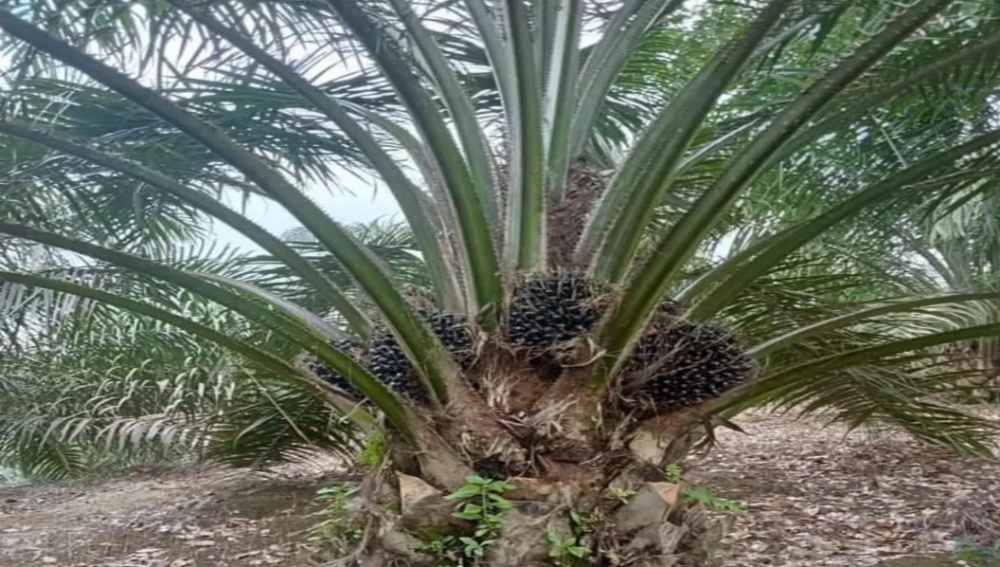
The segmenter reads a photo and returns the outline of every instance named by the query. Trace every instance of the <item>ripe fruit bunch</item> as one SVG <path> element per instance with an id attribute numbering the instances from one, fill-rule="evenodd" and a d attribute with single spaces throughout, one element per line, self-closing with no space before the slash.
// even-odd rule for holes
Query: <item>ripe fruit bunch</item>
<path id="1" fill-rule="evenodd" d="M 418 403 L 423 403 L 427 401 L 426 393 L 422 389 L 412 367 L 395 337 L 387 330 L 382 329 L 374 335 L 368 349 L 367 356 L 367 366 L 372 375 L 388 388 Z"/>
<path id="2" fill-rule="evenodd" d="M 625 364 L 624 383 L 627 393 L 651 401 L 658 407 L 668 408 L 697 404 L 718 396 L 749 378 L 752 367 L 733 335 L 718 327 L 679 319 L 683 309 L 675 302 L 666 298 L 659 307 L 653 322 Z M 587 335 L 593 331 L 608 296 L 606 290 L 585 277 L 568 272 L 526 278 L 516 287 L 507 308 L 504 331 L 509 344 L 527 349 L 529 362 L 546 361 L 545 374 L 559 375 L 562 367 L 557 356 L 549 356 L 567 342 Z M 396 338 L 385 328 L 376 331 L 366 349 L 352 341 L 336 341 L 333 345 L 351 354 L 387 387 L 418 403 L 428 401 L 413 370 Z M 455 358 L 463 371 L 468 372 L 476 361 L 473 335 L 464 317 L 423 308 L 419 312 L 445 347 Z M 318 376 L 359 400 L 363 397 L 344 377 L 314 361 L 310 367 Z"/>
<path id="3" fill-rule="evenodd" d="M 516 287 L 507 310 L 506 325 L 506 336 L 512 344 L 522 347 L 542 349 L 588 334 L 596 324 L 599 314 L 595 302 L 601 297 L 600 288 L 587 278 L 573 274 L 552 274 L 529 278 Z"/>
<path id="4" fill-rule="evenodd" d="M 662 407 L 677 407 L 697 404 L 717 397 L 748 379 L 753 368 L 732 334 L 718 327 L 681 320 L 672 320 L 651 328 L 638 344 L 626 365 L 626 387 Z"/>
<path id="5" fill-rule="evenodd" d="M 305 364 L 308 369 L 319 378 L 341 390 L 351 398 L 359 400 L 363 398 L 362 393 L 342 375 L 333 369 L 321 362 L 313 356 L 309 356 L 306 360 Z M 331 346 L 350 355 L 355 359 L 359 359 L 364 347 L 358 342 L 351 339 L 337 339 L 330 342 Z"/>
<path id="6" fill-rule="evenodd" d="M 418 380 L 400 345 L 391 332 L 384 328 L 376 331 L 366 349 L 356 341 L 348 339 L 331 341 L 331 345 L 349 354 L 368 369 L 373 375 L 388 388 L 418 403 L 427 401 L 426 395 L 421 388 Z M 468 370 L 475 361 L 472 335 L 464 319 L 457 315 L 423 310 L 419 313 L 426 318 L 432 330 L 458 362 L 463 371 Z M 306 366 L 318 377 L 343 391 L 353 399 L 362 400 L 364 396 L 345 377 L 311 356 Z"/>

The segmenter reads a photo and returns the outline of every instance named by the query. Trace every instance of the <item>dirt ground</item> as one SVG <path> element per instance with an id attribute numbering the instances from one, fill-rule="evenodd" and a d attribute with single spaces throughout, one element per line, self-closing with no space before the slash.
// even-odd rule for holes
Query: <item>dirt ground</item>
<path id="1" fill-rule="evenodd" d="M 950 550 L 953 524 L 968 506 L 970 495 L 995 483 L 1000 492 L 1000 463 L 961 458 L 893 434 L 873 438 L 815 421 L 799 421 L 756 413 L 737 420 L 749 435 L 728 431 L 719 433 L 720 445 L 709 455 L 692 458 L 687 474 L 691 480 L 743 505 L 723 550 L 725 567 L 866 567 L 895 559 L 898 567 L 951 563 L 923 562 Z M 304 543 L 304 532 L 317 508 L 315 490 L 337 480 L 334 463 L 306 468 L 292 468 L 266 478 L 243 472 L 204 469 L 156 474 L 137 474 L 109 481 L 74 482 L 0 489 L 0 567 L 230 567 L 257 566 L 300 567 L 312 564 L 312 553 Z"/>

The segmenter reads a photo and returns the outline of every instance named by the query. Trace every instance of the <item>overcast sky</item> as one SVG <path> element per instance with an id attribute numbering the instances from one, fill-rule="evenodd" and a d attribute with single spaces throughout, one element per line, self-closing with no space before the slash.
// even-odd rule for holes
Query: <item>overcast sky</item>
<path id="1" fill-rule="evenodd" d="M 382 217 L 402 216 L 391 194 L 383 184 L 374 185 L 344 174 L 343 183 L 352 193 L 339 189 L 311 188 L 308 195 L 336 221 L 345 224 L 370 221 Z M 253 198 L 246 204 L 246 216 L 279 237 L 287 231 L 300 225 L 292 216 L 279 205 L 261 198 Z M 257 249 L 257 246 L 227 225 L 215 220 L 212 229 L 220 245 L 233 245 L 249 249 Z M 241 197 L 234 193 L 233 198 L 226 201 L 228 205 L 238 211 L 242 208 Z"/>

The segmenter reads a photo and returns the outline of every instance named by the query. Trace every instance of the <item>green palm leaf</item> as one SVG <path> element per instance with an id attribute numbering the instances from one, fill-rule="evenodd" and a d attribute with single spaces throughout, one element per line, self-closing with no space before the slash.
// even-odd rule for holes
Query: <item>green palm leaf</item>
<path id="1" fill-rule="evenodd" d="M 4 342 L 23 364 L 65 338 L 77 346 L 105 337 L 166 355 L 166 343 L 207 350 L 239 384 L 223 399 L 161 396 L 145 383 L 128 391 L 111 387 L 84 407 L 97 412 L 118 395 L 127 408 L 103 421 L 88 413 L 69 417 L 45 406 L 10 423 L 6 454 L 27 451 L 25 438 L 55 443 L 30 459 L 45 474 L 78 474 L 101 442 L 200 443 L 209 456 L 245 467 L 354 448 L 355 428 L 342 421 L 358 403 L 321 388 L 290 361 L 304 349 L 348 379 L 416 449 L 423 473 L 450 488 L 467 468 L 494 466 L 513 476 L 576 458 L 581 469 L 636 428 L 628 372 L 637 344 L 662 332 L 665 319 L 696 327 L 711 318 L 739 333 L 760 367 L 755 381 L 688 412 L 737 411 L 754 403 L 833 412 L 851 425 L 876 419 L 897 424 L 919 437 L 982 454 L 987 427 L 933 401 L 953 391 L 962 374 L 939 360 L 946 343 L 995 340 L 996 217 L 992 197 L 996 163 L 997 19 L 991 5 L 926 0 L 904 7 L 894 3 L 780 0 L 751 6 L 627 0 L 607 12 L 593 2 L 376 1 L 165 3 L 147 7 L 140 22 L 129 3 L 70 2 L 64 10 L 81 21 L 59 21 L 53 3 L 37 0 L 15 14 L 0 10 L 1 41 L 18 68 L 3 86 L 15 108 L 0 124 L 3 182 L 0 304 L 11 309 Z M 600 324 L 540 353 L 516 343 L 523 312 L 537 313 L 536 326 L 560 324 L 562 315 L 519 303 L 534 282 L 578 278 L 545 266 L 556 228 L 577 240 L 574 267 L 615 288 L 586 305 Z M 311 201 L 305 186 L 339 182 L 344 171 L 386 183 L 403 212 L 405 225 L 340 226 Z M 171 258 L 175 245 L 205 237 L 192 226 L 210 216 L 227 222 L 265 251 L 236 258 Z M 233 194 L 267 198 L 289 211 L 302 226 L 282 239 L 221 203 Z M 546 395 L 516 410 L 505 406 L 511 393 L 528 396 L 515 379 L 548 378 Z M 412 377 L 433 400 L 425 407 L 385 385 Z M 348 329 L 369 342 L 354 357 L 327 342 Z M 418 304 L 427 287 L 444 313 Z M 127 333 L 107 322 L 130 311 Z M 141 375 L 147 362 L 130 358 L 121 363 Z M 572 185 L 588 174 L 590 193 Z M 45 314 L 73 314 L 53 324 Z M 171 36 L 181 49 L 163 49 Z M 672 293 L 686 305 L 663 302 Z"/>

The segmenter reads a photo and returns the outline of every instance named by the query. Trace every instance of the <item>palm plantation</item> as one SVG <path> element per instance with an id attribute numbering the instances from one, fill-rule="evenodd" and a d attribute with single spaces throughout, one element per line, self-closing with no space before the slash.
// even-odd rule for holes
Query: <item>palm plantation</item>
<path id="1" fill-rule="evenodd" d="M 98 322 L 122 314 L 155 329 L 153 343 L 205 355 L 204 365 L 239 359 L 216 395 L 160 397 L 147 404 L 191 405 L 175 434 L 207 413 L 227 416 L 207 429 L 220 456 L 240 465 L 293 456 L 309 446 L 352 453 L 361 438 L 383 440 L 343 554 L 357 564 L 608 565 L 700 565 L 718 534 L 701 509 L 673 497 L 662 473 L 743 407 L 774 401 L 824 411 L 853 424 L 880 420 L 965 452 L 986 453 L 986 424 L 934 402 L 956 375 L 939 364 L 944 345 L 1000 333 L 996 318 L 928 317 L 927 312 L 961 313 L 998 298 L 992 289 L 952 287 L 940 295 L 900 284 L 901 269 L 915 254 L 898 233 L 920 229 L 955 203 L 987 199 L 995 175 L 999 135 L 988 104 L 996 85 L 1000 31 L 992 3 L 921 0 L 912 4 L 773 1 L 745 6 L 687 5 L 673 0 L 444 2 L 189 3 L 173 0 L 157 6 L 8 2 L 0 13 L 0 28 L 12 72 L 5 77 L 4 157 L 11 170 L 1 222 L 6 298 L 34 291 Z M 398 202 L 415 255 L 374 248 L 375 237 L 335 223 L 307 194 L 306 186 L 336 177 L 335 169 L 377 178 Z M 170 243 L 192 238 L 203 217 L 227 224 L 267 252 L 255 265 L 180 253 Z M 283 206 L 302 226 L 292 239 L 270 234 L 228 203 L 235 192 Z M 455 519 L 439 496 L 451 492 L 458 501 L 481 495 L 484 502 Z M 39 302 L 16 301 L 20 321 L 47 321 Z M 67 264 L 37 270 L 21 258 L 41 250 Z M 248 383 L 269 385 L 240 405 L 231 393 Z M 7 444 L 36 438 L 24 418 Z M 66 421 L 54 431 L 78 436 L 88 423 Z M 10 344 L 43 332 L 22 324 Z"/>

